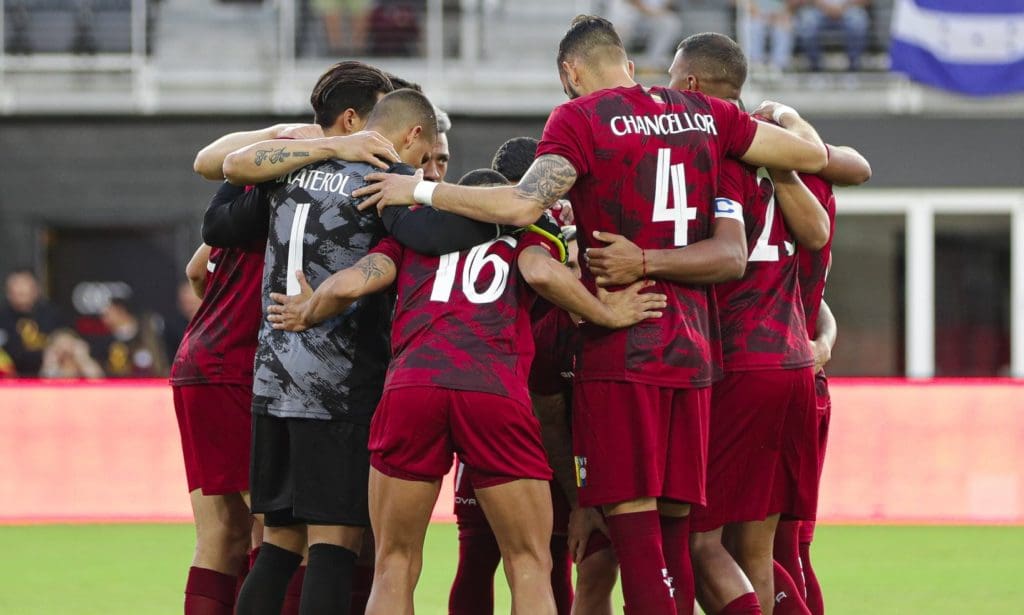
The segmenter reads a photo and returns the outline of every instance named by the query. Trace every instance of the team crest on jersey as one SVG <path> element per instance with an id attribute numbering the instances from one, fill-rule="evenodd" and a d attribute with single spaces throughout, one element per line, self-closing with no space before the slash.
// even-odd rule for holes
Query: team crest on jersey
<path id="1" fill-rule="evenodd" d="M 578 487 L 586 487 L 588 476 L 587 459 L 585 456 L 575 456 L 576 482 Z"/>

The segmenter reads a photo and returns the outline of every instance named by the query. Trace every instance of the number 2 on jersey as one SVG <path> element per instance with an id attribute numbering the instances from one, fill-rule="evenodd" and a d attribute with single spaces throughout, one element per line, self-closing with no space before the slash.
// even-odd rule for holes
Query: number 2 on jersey
<path id="1" fill-rule="evenodd" d="M 483 304 L 495 302 L 503 293 L 508 282 L 511 266 L 496 254 L 487 254 L 488 249 L 500 240 L 514 248 L 517 243 L 513 237 L 502 237 L 476 246 L 470 250 L 463 268 L 462 290 L 467 299 L 474 304 Z M 449 302 L 454 286 L 460 257 L 459 251 L 441 255 L 430 298 L 434 302 Z M 481 292 L 476 290 L 476 283 L 488 263 L 494 267 L 494 274 L 489 286 Z"/>
<path id="2" fill-rule="evenodd" d="M 674 222 L 674 246 L 686 246 L 688 242 L 688 227 L 690 222 L 697 219 L 697 208 L 687 206 L 687 195 L 684 164 L 671 164 L 671 150 L 667 148 L 660 148 L 658 152 L 652 222 Z M 672 207 L 669 206 L 669 183 L 671 179 Z"/>

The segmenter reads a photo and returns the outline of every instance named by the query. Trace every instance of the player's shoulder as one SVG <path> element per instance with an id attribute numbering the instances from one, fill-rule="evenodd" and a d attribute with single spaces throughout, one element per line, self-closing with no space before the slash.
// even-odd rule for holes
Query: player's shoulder
<path id="1" fill-rule="evenodd" d="M 687 110 L 694 111 L 703 111 L 710 110 L 713 106 L 713 101 L 716 100 L 701 92 L 687 90 L 683 91 L 671 88 L 660 86 L 655 86 L 650 89 L 651 94 L 657 95 L 667 104 L 675 106 L 683 107 Z"/>

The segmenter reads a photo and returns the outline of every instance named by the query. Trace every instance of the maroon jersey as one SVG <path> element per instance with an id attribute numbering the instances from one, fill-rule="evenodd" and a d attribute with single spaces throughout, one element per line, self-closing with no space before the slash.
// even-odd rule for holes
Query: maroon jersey
<path id="1" fill-rule="evenodd" d="M 174 359 L 170 380 L 172 385 L 219 384 L 252 385 L 254 359 L 262 317 L 261 296 L 265 246 L 261 243 L 245 248 L 211 249 L 206 291 L 199 309 L 189 324 Z"/>
<path id="2" fill-rule="evenodd" d="M 573 204 L 581 250 L 602 245 L 591 238 L 594 230 L 622 234 L 644 249 L 673 249 L 710 237 L 719 166 L 724 156 L 742 156 L 756 133 L 756 123 L 732 104 L 696 93 L 653 88 L 648 92 L 641 86 L 603 90 L 560 105 L 550 115 L 536 155 L 556 155 L 566 158 L 576 169 L 577 179 L 568 197 Z M 709 308 L 710 288 L 659 280 L 649 291 L 666 294 L 668 303 L 661 318 L 645 321 L 627 329 L 612 331 L 589 324 L 582 326 L 583 346 L 576 370 L 580 380 L 618 380 L 669 387 L 701 387 L 710 385 L 713 374 L 713 356 L 716 334 Z M 592 274 L 584 267 L 583 282 L 594 289 Z"/>
<path id="3" fill-rule="evenodd" d="M 799 270 L 799 279 L 808 338 L 813 340 L 816 336 L 816 326 L 828 271 L 831 261 L 831 248 L 835 226 L 836 204 L 831 183 L 815 175 L 801 174 L 800 178 L 825 209 L 828 215 L 830 231 L 828 241 L 820 251 L 798 250 Z"/>
<path id="4" fill-rule="evenodd" d="M 793 369 L 813 365 L 813 356 L 805 335 L 806 328 L 798 278 L 798 262 L 795 243 L 775 202 L 773 185 L 767 177 L 758 180 L 756 168 L 734 160 L 723 163 L 718 196 L 742 204 L 749 254 L 745 275 L 738 281 L 717 284 L 715 288 L 722 339 L 724 366 L 726 372 L 772 369 Z"/>
<path id="5" fill-rule="evenodd" d="M 464 251 L 437 256 L 426 256 L 405 248 L 392 238 L 386 238 L 371 251 L 387 255 L 397 266 L 397 306 L 392 329 L 392 361 L 388 370 L 385 390 L 407 386 L 431 386 L 496 394 L 514 399 L 530 407 L 527 379 L 534 352 L 529 310 L 535 296 L 518 274 L 516 258 L 521 250 L 534 245 L 542 246 L 558 259 L 558 249 L 536 233 L 524 233 L 517 236 L 506 235 Z"/>
<path id="6" fill-rule="evenodd" d="M 567 394 L 571 393 L 576 353 L 579 341 L 579 330 L 568 313 L 555 307 L 533 321 L 532 330 L 535 347 L 542 350 L 534 357 L 529 376 L 529 391 L 539 395 L 553 395 L 561 393 Z"/>

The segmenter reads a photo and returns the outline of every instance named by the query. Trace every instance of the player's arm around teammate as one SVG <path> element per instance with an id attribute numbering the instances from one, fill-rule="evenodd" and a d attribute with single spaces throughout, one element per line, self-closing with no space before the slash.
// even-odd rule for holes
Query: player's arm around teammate
<path id="1" fill-rule="evenodd" d="M 594 231 L 594 238 L 607 244 L 605 248 L 592 248 L 586 254 L 584 260 L 593 273 L 598 286 L 611 286 L 627 284 L 642 278 L 657 278 L 692 284 L 709 284 L 738 279 L 744 275 L 747 259 L 747 243 L 741 211 L 738 218 L 719 216 L 714 223 L 713 233 L 710 238 L 696 242 L 684 249 L 642 249 L 624 236 L 600 231 Z M 715 209 L 721 210 L 723 204 Z"/>
<path id="2" fill-rule="evenodd" d="M 384 254 L 372 253 L 359 260 L 354 266 L 335 273 L 314 291 L 300 270 L 295 272 L 301 288 L 300 294 L 290 296 L 279 293 L 271 293 L 270 298 L 278 304 L 269 306 L 267 319 L 275 329 L 297 332 L 303 331 L 343 312 L 360 297 L 384 290 L 394 282 L 397 270 L 394 262 Z"/>
<path id="3" fill-rule="evenodd" d="M 354 162 L 365 162 L 384 169 L 401 160 L 392 143 L 377 132 L 368 130 L 354 133 L 330 136 L 314 135 L 309 138 L 298 131 L 293 131 L 294 138 L 286 138 L 257 142 L 232 152 L 223 159 L 223 175 L 229 182 L 239 185 L 255 184 L 275 179 L 312 163 L 334 158 Z"/>
<path id="4" fill-rule="evenodd" d="M 815 337 L 811 342 L 815 360 L 814 367 L 816 373 L 821 371 L 831 359 L 831 355 L 837 339 L 838 331 L 836 319 L 826 302 L 822 299 L 815 330 Z"/>
<path id="5" fill-rule="evenodd" d="M 186 266 L 185 273 L 187 279 L 193 291 L 198 298 L 202 299 L 205 293 L 208 274 L 208 266 L 210 255 L 211 246 L 203 243 L 197 249 Z"/>
<path id="6" fill-rule="evenodd" d="M 842 186 L 854 186 L 863 184 L 870 180 L 872 172 L 869 162 L 856 150 L 852 147 L 827 145 L 829 156 L 828 165 L 817 175 L 831 184 Z"/>
<path id="7" fill-rule="evenodd" d="M 303 124 L 299 123 L 289 124 L 283 123 L 256 130 L 230 133 L 219 138 L 201 149 L 197 154 L 193 164 L 193 171 L 207 179 L 216 181 L 225 179 L 222 168 L 225 158 L 231 153 L 241 148 L 263 141 L 293 136 L 299 131 L 319 130 L 319 137 L 323 134 L 319 127 L 315 124 Z M 315 133 L 301 132 L 308 136 L 315 136 Z"/>

